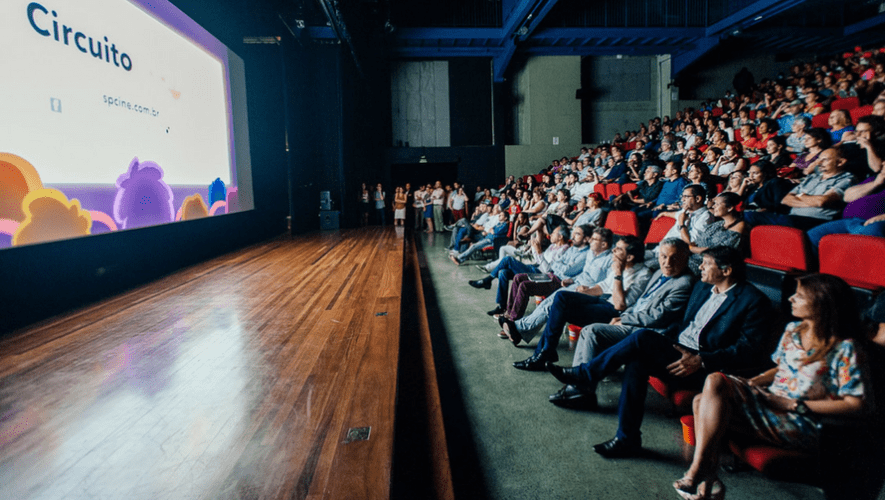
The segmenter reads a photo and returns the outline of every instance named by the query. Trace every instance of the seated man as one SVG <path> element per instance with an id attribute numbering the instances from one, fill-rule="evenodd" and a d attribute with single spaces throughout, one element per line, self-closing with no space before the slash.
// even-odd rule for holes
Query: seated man
<path id="1" fill-rule="evenodd" d="M 660 181 L 662 171 L 660 167 L 656 165 L 648 165 L 643 172 L 643 181 L 639 183 L 638 188 L 616 197 L 612 203 L 617 210 L 628 210 L 635 206 L 642 208 L 649 208 L 653 204 L 660 194 L 664 183 Z"/>
<path id="2" fill-rule="evenodd" d="M 680 197 L 684 188 L 688 183 L 685 178 L 681 176 L 681 165 L 671 162 L 667 162 L 664 171 L 664 181 L 660 192 L 652 207 L 646 208 L 638 208 L 634 209 L 641 220 L 648 221 L 662 211 L 675 210 L 679 208 L 680 204 Z"/>
<path id="3" fill-rule="evenodd" d="M 592 360 L 606 349 L 614 345 L 633 333 L 644 328 L 663 333 L 681 318 L 688 301 L 695 279 L 688 267 L 688 262 L 691 252 L 687 243 L 677 238 L 669 238 L 661 242 L 658 257 L 660 268 L 649 280 L 643 294 L 634 304 L 608 323 L 594 323 L 586 326 L 582 329 L 575 351 L 573 366 L 577 367 Z M 595 381 L 584 387 L 566 385 L 559 391 L 549 397 L 550 402 L 559 406 L 570 407 L 596 407 Z"/>
<path id="4" fill-rule="evenodd" d="M 537 345 L 534 354 L 526 360 L 515 362 L 513 367 L 524 370 L 537 371 L 543 370 L 546 362 L 558 360 L 557 343 L 565 325 L 569 323 L 582 326 L 587 324 L 610 321 L 636 302 L 645 287 L 650 275 L 648 269 L 643 265 L 644 257 L 644 245 L 637 237 L 626 236 L 619 239 L 612 252 L 611 275 L 594 287 L 579 287 L 573 292 L 564 291 L 556 295 L 549 309 L 549 315 L 542 336 Z M 516 344 L 521 340 L 519 332 L 509 317 L 501 316 L 501 324 L 509 338 Z"/>
<path id="5" fill-rule="evenodd" d="M 491 315 L 504 313 L 507 301 L 509 283 L 517 274 L 544 273 L 551 272 L 554 263 L 560 262 L 569 247 L 568 241 L 571 235 L 567 226 L 559 226 L 552 233 L 550 239 L 551 244 L 542 253 L 540 243 L 536 237 L 531 240 L 531 250 L 535 260 L 535 264 L 527 264 L 511 256 L 504 257 L 490 272 L 489 276 L 481 279 L 468 281 L 471 287 L 490 289 L 493 281 L 498 278 L 498 284 L 496 302 L 496 308 L 488 313 Z M 582 235 L 578 238 L 583 240 L 583 231 L 592 228 L 586 227 L 581 227 Z"/>
<path id="6" fill-rule="evenodd" d="M 569 368 L 548 364 L 549 372 L 561 382 L 591 391 L 594 385 L 620 367 L 625 366 L 618 412 L 619 428 L 615 438 L 595 446 L 594 451 L 608 458 L 634 456 L 641 448 L 641 428 L 649 376 L 658 377 L 677 387 L 700 390 L 707 375 L 718 371 L 734 374 L 766 366 L 771 327 L 771 306 L 765 295 L 745 280 L 743 255 L 738 250 L 726 247 L 713 247 L 703 253 L 704 260 L 700 268 L 702 282 L 695 285 L 682 321 L 662 334 L 650 329 L 640 329 L 586 363 Z"/>
<path id="7" fill-rule="evenodd" d="M 575 277 L 582 271 L 589 251 L 587 235 L 593 230 L 586 226 L 578 226 L 571 233 L 572 245 L 562 254 L 560 258 L 552 263 L 545 279 L 538 281 L 532 280 L 529 274 L 519 274 L 514 277 L 512 286 L 509 293 L 505 311 L 499 306 L 490 314 L 502 314 L 508 318 L 515 319 L 522 317 L 528 304 L 529 298 L 533 296 L 551 294 L 562 286 L 562 280 Z M 533 243 L 539 247 L 540 243 L 533 239 Z"/>
<path id="8" fill-rule="evenodd" d="M 475 231 L 482 231 L 490 216 L 492 205 L 488 203 L 478 203 L 470 220 L 462 219 L 458 220 L 453 226 L 450 243 L 446 248 L 448 250 L 454 250 L 459 248 L 461 241 L 470 237 Z"/>
<path id="9" fill-rule="evenodd" d="M 843 201 L 848 202 L 843 212 L 842 218 L 816 226 L 808 231 L 808 237 L 814 249 L 818 247 L 822 238 L 827 235 L 834 234 L 850 234 L 885 237 L 885 169 L 881 169 L 876 175 L 870 177 L 862 183 L 845 190 Z"/>
<path id="10" fill-rule="evenodd" d="M 451 260 L 458 265 L 462 265 L 464 261 L 469 259 L 475 252 L 489 245 L 493 245 L 496 238 L 506 237 L 509 226 L 509 219 L 506 212 L 498 210 L 497 215 L 492 218 L 497 217 L 497 223 L 491 231 L 485 230 L 482 232 L 481 239 L 471 245 L 465 250 L 459 254 L 450 254 Z"/>
<path id="11" fill-rule="evenodd" d="M 682 209 L 672 212 L 661 212 L 658 217 L 668 217 L 675 218 L 678 222 L 666 233 L 665 238 L 681 238 L 680 232 L 683 227 L 687 228 L 689 233 L 690 238 L 693 242 L 701 235 L 714 218 L 707 208 L 706 201 L 707 192 L 701 184 L 689 184 L 683 190 L 681 199 L 682 201 Z"/>
<path id="12" fill-rule="evenodd" d="M 806 177 L 784 197 L 781 203 L 792 208 L 787 216 L 771 212 L 747 212 L 744 216 L 745 220 L 750 226 L 765 225 L 774 225 L 789 226 L 807 230 L 823 223 L 834 219 L 839 215 L 844 192 L 853 182 L 853 175 L 845 170 L 846 163 L 841 146 L 835 146 L 820 153 L 821 162 L 817 170 Z"/>
<path id="13" fill-rule="evenodd" d="M 536 330 L 545 324 L 548 318 L 548 312 L 556 294 L 566 291 L 574 291 L 579 287 L 592 287 L 603 281 L 608 275 L 611 268 L 613 234 L 609 229 L 601 227 L 592 228 L 592 235 L 589 239 L 589 252 L 585 261 L 583 271 L 573 279 L 567 279 L 562 281 L 563 286 L 552 295 L 547 296 L 530 314 L 515 321 L 515 331 L 520 334 L 512 337 L 529 343 L 534 336 Z M 498 335 L 502 338 L 509 338 L 506 332 L 502 330 Z"/>

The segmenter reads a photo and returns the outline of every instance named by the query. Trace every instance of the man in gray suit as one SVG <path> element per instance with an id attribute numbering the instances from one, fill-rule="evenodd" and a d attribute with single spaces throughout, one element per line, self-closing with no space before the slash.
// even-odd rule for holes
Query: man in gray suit
<path id="1" fill-rule="evenodd" d="M 637 301 L 609 323 L 596 323 L 588 325 L 583 328 L 575 350 L 573 366 L 578 366 L 588 362 L 604 350 L 625 338 L 634 332 L 643 328 L 663 332 L 674 323 L 679 321 L 687 304 L 695 280 L 687 265 L 690 254 L 689 246 L 680 238 L 667 238 L 659 244 L 658 260 L 661 267 L 649 280 L 644 292 Z M 549 397 L 550 402 L 558 406 L 577 408 L 591 408 L 596 406 L 595 385 L 581 388 L 571 385 L 566 385 L 559 391 Z"/>

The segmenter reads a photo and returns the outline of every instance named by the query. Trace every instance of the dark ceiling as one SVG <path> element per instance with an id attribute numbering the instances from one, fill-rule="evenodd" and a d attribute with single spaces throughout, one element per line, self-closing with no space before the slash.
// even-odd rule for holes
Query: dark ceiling
<path id="1" fill-rule="evenodd" d="M 355 58 L 359 58 L 360 44 L 384 44 L 386 53 L 393 59 L 417 59 L 463 57 L 491 57 L 494 62 L 495 80 L 503 80 L 514 55 L 672 55 L 674 76 L 727 39 L 732 46 L 737 38 L 741 47 L 753 53 L 799 54 L 840 52 L 856 45 L 880 44 L 885 42 L 885 30 L 878 29 L 885 21 L 885 0 L 850 0 L 838 2 L 831 0 L 452 0 L 432 2 L 408 0 L 274 0 L 281 19 L 300 43 L 343 43 L 349 45 Z"/>

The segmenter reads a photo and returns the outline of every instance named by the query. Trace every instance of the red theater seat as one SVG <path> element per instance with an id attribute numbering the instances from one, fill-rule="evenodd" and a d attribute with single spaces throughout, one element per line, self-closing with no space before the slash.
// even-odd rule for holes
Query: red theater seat
<path id="1" fill-rule="evenodd" d="M 830 274 L 840 277 L 853 287 L 873 291 L 877 291 L 885 288 L 885 238 L 871 236 L 842 234 L 826 235 L 821 239 L 819 247 L 820 269 L 822 273 Z"/>
<path id="2" fill-rule="evenodd" d="M 746 259 L 748 279 L 752 282 L 777 306 L 788 308 L 787 300 L 795 288 L 795 279 L 802 274 L 813 270 L 814 264 L 809 242 L 805 233 L 798 229 L 779 226 L 757 226 L 750 232 L 750 257 Z"/>
<path id="3" fill-rule="evenodd" d="M 624 235 L 639 236 L 639 223 L 637 215 L 631 211 L 612 211 L 608 213 L 605 224 L 605 227 L 611 230 L 614 234 L 624 236 Z"/>
<path id="4" fill-rule="evenodd" d="M 635 183 L 626 183 L 622 185 L 621 189 L 622 193 L 626 193 L 630 191 L 634 190 L 638 188 L 638 185 Z"/>
<path id="5" fill-rule="evenodd" d="M 859 99 L 856 97 L 850 97 L 846 98 L 837 99 L 831 103 L 831 110 L 843 109 L 844 110 L 851 110 L 859 107 Z"/>
<path id="6" fill-rule="evenodd" d="M 653 220 L 645 239 L 645 245 L 651 245 L 660 243 L 669 230 L 675 225 L 676 221 L 674 218 L 668 217 L 660 217 Z"/>
<path id="7" fill-rule="evenodd" d="M 812 260 L 808 241 L 804 232 L 798 229 L 781 226 L 758 226 L 752 229 L 750 236 L 750 246 L 751 256 L 745 260 L 749 265 L 787 272 L 806 272 L 812 270 Z"/>
<path id="8" fill-rule="evenodd" d="M 606 194 L 606 185 L 597 183 L 599 184 L 595 184 L 594 191 L 595 193 L 600 195 L 601 196 L 605 199 L 607 199 Z"/>
<path id="9" fill-rule="evenodd" d="M 828 120 L 830 113 L 822 113 L 817 115 L 812 118 L 812 127 L 817 128 L 824 128 L 824 129 L 828 128 Z"/>
<path id="10" fill-rule="evenodd" d="M 605 199 L 609 199 L 614 196 L 618 196 L 622 193 L 621 186 L 616 183 L 605 184 Z"/>
<path id="11" fill-rule="evenodd" d="M 854 124 L 857 124 L 858 119 L 864 116 L 872 115 L 873 107 L 872 105 L 867 105 L 856 108 L 850 110 L 851 119 Z"/>

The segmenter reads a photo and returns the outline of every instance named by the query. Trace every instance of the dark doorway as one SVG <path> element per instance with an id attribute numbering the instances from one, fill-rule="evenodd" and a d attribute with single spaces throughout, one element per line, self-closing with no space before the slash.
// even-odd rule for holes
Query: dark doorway
<path id="1" fill-rule="evenodd" d="M 433 184 L 437 181 L 441 181 L 443 186 L 449 185 L 458 180 L 458 163 L 452 162 L 445 163 L 421 163 L 395 164 L 391 165 L 391 180 L 394 186 L 404 186 L 405 183 L 411 183 L 413 189 L 419 185 Z"/>

